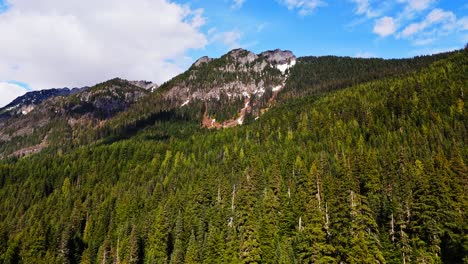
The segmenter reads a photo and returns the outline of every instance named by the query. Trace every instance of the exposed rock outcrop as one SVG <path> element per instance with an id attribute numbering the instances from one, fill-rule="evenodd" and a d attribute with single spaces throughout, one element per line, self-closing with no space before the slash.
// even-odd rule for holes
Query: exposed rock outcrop
<path id="1" fill-rule="evenodd" d="M 204 56 L 200 58 L 192 65 L 196 67 L 197 67 L 203 64 L 211 62 L 214 59 L 212 59 L 207 56 Z"/>
<path id="2" fill-rule="evenodd" d="M 285 51 L 277 49 L 275 50 L 262 52 L 259 56 L 263 58 L 270 63 L 275 64 L 279 64 L 279 65 L 283 64 L 287 64 L 291 62 L 296 60 L 296 56 L 290 51 L 286 50 Z"/>

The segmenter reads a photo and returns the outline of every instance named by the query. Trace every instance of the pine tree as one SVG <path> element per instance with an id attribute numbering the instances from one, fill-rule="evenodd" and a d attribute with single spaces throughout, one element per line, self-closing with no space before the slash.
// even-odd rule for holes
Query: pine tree
<path id="1" fill-rule="evenodd" d="M 168 226 L 167 221 L 166 210 L 164 207 L 160 206 L 156 212 L 155 220 L 150 229 L 150 232 L 148 236 L 148 240 L 146 248 L 145 257 L 145 263 L 152 264 L 167 264 L 168 260 Z"/>
<path id="2" fill-rule="evenodd" d="M 367 199 L 363 196 L 357 194 L 352 191 L 350 192 L 351 214 L 351 232 L 350 249 L 348 255 L 348 259 L 350 263 L 386 263 L 380 248 L 381 246 L 379 243 L 377 229 L 377 225 L 373 217 L 373 213 L 368 206 Z"/>
<path id="3" fill-rule="evenodd" d="M 307 197 L 301 220 L 301 226 L 299 226 L 297 234 L 297 240 L 298 256 L 301 263 L 332 263 L 336 262 L 332 256 L 334 252 L 334 247 L 327 243 L 327 236 L 325 228 L 325 223 L 326 219 L 321 204 L 322 199 L 320 181 L 321 176 L 316 164 L 311 165 L 311 169 L 304 184 L 307 188 L 301 190 L 305 192 L 302 196 Z"/>
<path id="4" fill-rule="evenodd" d="M 273 190 L 268 188 L 265 191 L 261 206 L 262 212 L 260 221 L 259 234 L 260 246 L 262 254 L 262 263 L 275 263 L 278 258 L 278 251 L 279 235 L 278 220 L 279 202 L 274 194 Z"/>
<path id="5" fill-rule="evenodd" d="M 184 248 L 183 225 L 183 219 L 181 214 L 179 211 L 179 214 L 177 218 L 176 224 L 174 232 L 175 242 L 173 248 L 173 250 L 170 261 L 170 264 L 180 264 L 184 263 L 184 258 L 185 252 Z"/>
<path id="6" fill-rule="evenodd" d="M 128 262 L 128 264 L 135 264 L 140 263 L 140 241 L 137 227 L 133 224 L 132 229 L 130 234 L 129 243 Z"/>
<path id="7" fill-rule="evenodd" d="M 185 263 L 188 264 L 196 264 L 200 263 L 200 259 L 198 253 L 199 250 L 197 244 L 195 234 L 192 230 L 189 240 L 185 256 Z"/>
<path id="8" fill-rule="evenodd" d="M 259 263 L 261 260 L 261 251 L 258 230 L 256 224 L 256 217 L 255 212 L 257 204 L 257 197 L 256 195 L 257 191 L 256 186 L 261 176 L 255 167 L 246 172 L 240 185 L 241 185 L 238 196 L 239 209 L 237 209 L 238 215 L 238 227 L 237 227 L 240 237 L 239 259 L 241 263 Z"/>

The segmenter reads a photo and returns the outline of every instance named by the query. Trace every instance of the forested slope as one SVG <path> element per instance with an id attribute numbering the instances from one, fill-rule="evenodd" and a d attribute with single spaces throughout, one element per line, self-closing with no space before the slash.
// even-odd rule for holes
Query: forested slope
<path id="1" fill-rule="evenodd" d="M 468 263 L 467 216 L 467 126 L 466 96 L 468 85 L 468 54 L 466 50 L 453 54 L 447 59 L 404 77 L 378 80 L 315 97 L 307 97 L 285 103 L 271 110 L 254 123 L 231 129 L 215 131 L 197 130 L 182 120 L 157 123 L 128 139 L 112 143 L 81 147 L 63 155 L 44 153 L 18 160 L 0 162 L 0 262 L 9 263 L 363 263 Z M 161 137 L 160 130 L 169 132 Z"/>
<path id="2" fill-rule="evenodd" d="M 421 56 L 412 58 L 400 59 L 362 58 L 343 57 L 333 56 L 323 56 L 319 57 L 311 56 L 299 58 L 297 65 L 291 71 L 291 75 L 284 90 L 281 95 L 280 99 L 287 99 L 313 95 L 317 95 L 341 89 L 361 83 L 390 77 L 403 76 L 411 72 L 417 71 L 427 66 L 436 61 L 449 57 L 451 52 L 433 55 Z"/>

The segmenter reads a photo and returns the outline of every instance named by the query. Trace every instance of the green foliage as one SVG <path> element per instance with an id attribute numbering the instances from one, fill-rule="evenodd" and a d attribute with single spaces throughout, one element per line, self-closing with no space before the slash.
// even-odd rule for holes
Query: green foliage
<path id="1" fill-rule="evenodd" d="M 330 263 L 462 263 L 468 259 L 466 201 L 467 116 L 466 105 L 468 61 L 468 51 L 460 51 L 419 71 L 400 77 L 378 80 L 318 96 L 292 100 L 273 108 L 258 120 L 242 127 L 217 131 L 200 130 L 188 116 L 195 115 L 195 110 L 178 110 L 163 117 L 149 116 L 144 130 L 132 119 L 123 126 L 125 113 L 110 122 L 107 133 L 113 136 L 125 131 L 119 138 L 103 136 L 102 141 L 69 149 L 60 154 L 50 151 L 20 159 L 0 161 L 0 263 Z M 124 130 L 133 126 L 135 131 Z"/>

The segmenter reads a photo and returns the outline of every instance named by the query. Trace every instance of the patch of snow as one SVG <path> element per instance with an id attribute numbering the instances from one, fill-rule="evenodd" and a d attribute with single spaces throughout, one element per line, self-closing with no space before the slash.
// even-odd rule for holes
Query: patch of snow
<path id="1" fill-rule="evenodd" d="M 241 94 L 245 97 L 249 97 L 249 94 L 245 91 Z"/>
<path id="2" fill-rule="evenodd" d="M 284 87 L 281 85 L 277 85 L 279 86 L 273 87 L 272 91 L 275 92 L 280 90 Z"/>
<path id="3" fill-rule="evenodd" d="M 189 99 L 185 101 L 180 107 L 186 106 L 190 101 L 190 99 Z"/>
<path id="4" fill-rule="evenodd" d="M 276 68 L 282 72 L 282 74 L 285 74 L 287 70 L 291 68 L 296 65 L 296 60 L 293 60 L 289 62 L 290 63 L 276 65 Z"/>
<path id="5" fill-rule="evenodd" d="M 243 117 L 239 117 L 237 120 L 237 123 L 240 125 L 244 124 L 243 123 Z"/>
<path id="6" fill-rule="evenodd" d="M 10 111 L 18 107 L 20 105 L 16 105 L 11 107 L 10 107 L 6 109 L 6 111 Z"/>

